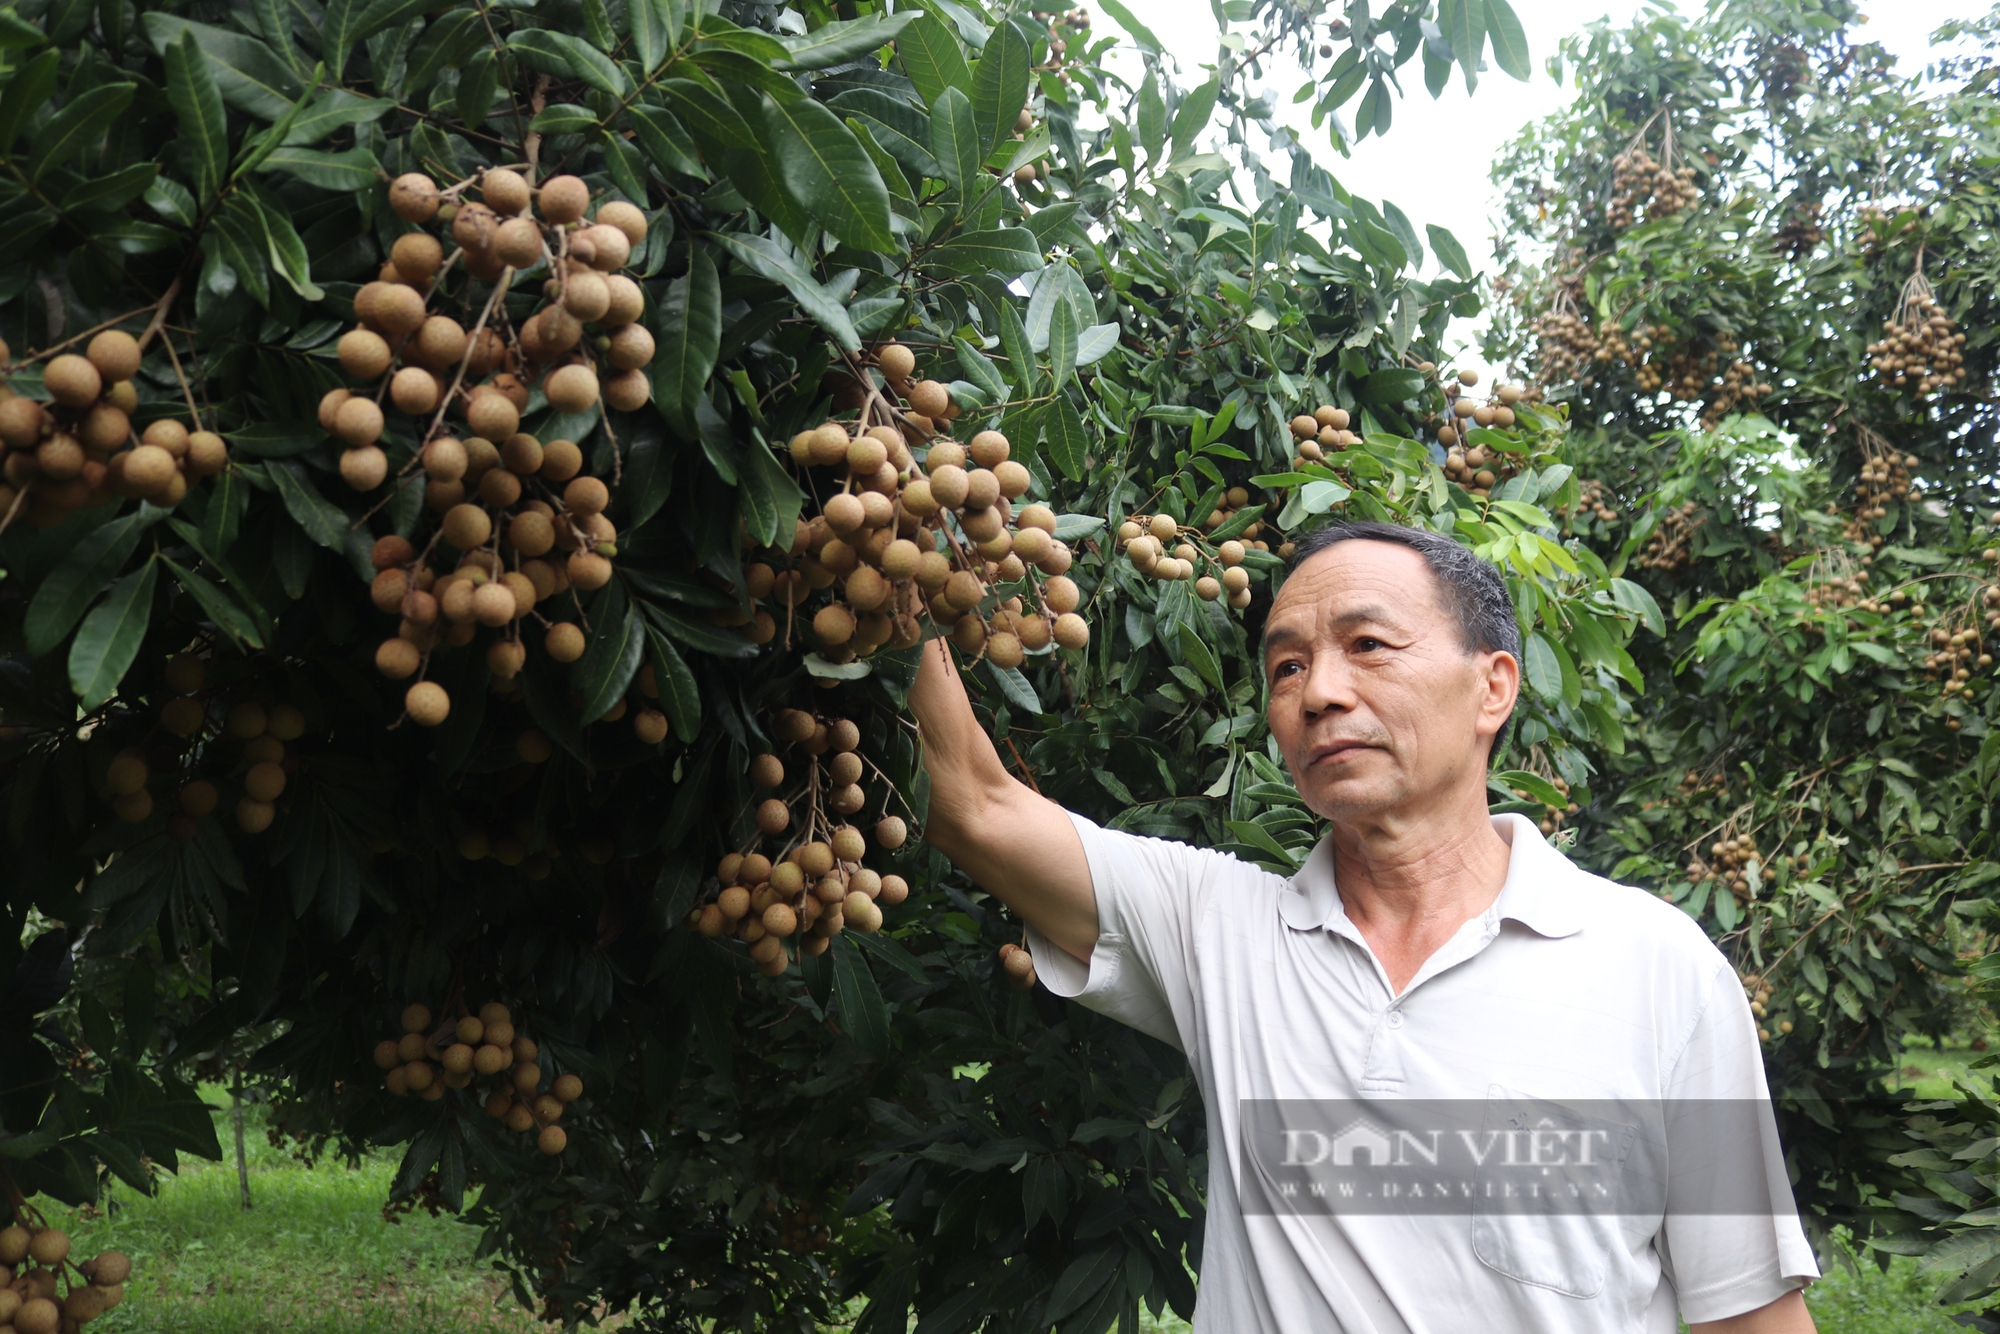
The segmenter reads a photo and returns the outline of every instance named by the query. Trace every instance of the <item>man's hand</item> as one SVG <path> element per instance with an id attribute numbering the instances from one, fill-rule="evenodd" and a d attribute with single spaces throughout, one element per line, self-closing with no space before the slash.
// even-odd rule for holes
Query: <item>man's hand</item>
<path id="1" fill-rule="evenodd" d="M 1057 946 L 1087 963 L 1098 936 L 1096 901 L 1084 848 L 1064 810 L 1011 777 L 976 717 L 945 640 L 937 639 L 924 644 L 920 670 L 908 698 L 924 742 L 924 762 L 932 783 L 925 837 L 933 846 Z"/>
<path id="2" fill-rule="evenodd" d="M 1810 1315 L 1801 1290 L 1795 1290 L 1776 1301 L 1746 1313 L 1720 1320 L 1694 1324 L 1689 1327 L 1691 1334 L 1816 1334 L 1816 1327 Z"/>

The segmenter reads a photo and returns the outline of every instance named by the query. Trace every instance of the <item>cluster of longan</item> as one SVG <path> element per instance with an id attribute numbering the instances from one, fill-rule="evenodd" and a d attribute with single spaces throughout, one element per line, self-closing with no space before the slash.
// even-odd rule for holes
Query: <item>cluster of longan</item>
<path id="1" fill-rule="evenodd" d="M 1748 876 L 1752 868 L 1762 873 L 1763 859 L 1753 835 L 1747 833 L 1717 840 L 1708 847 L 1706 860 L 1699 852 L 1692 855 L 1686 869 L 1687 877 L 1696 884 L 1713 880 L 1722 882 L 1739 900 L 1747 902 L 1752 895 Z"/>
<path id="2" fill-rule="evenodd" d="M 779 1221 L 777 1236 L 779 1245 L 788 1250 L 808 1254 L 822 1249 L 831 1242 L 831 1233 L 818 1210 L 804 1206 L 799 1206 L 787 1211 Z M 776 1203 L 766 1200 L 767 1211 L 776 1212 Z"/>
<path id="3" fill-rule="evenodd" d="M 1537 341 L 1536 360 L 1539 382 L 1550 385 L 1587 382 L 1592 365 L 1599 360 L 1609 361 L 1612 357 L 1599 355 L 1603 348 L 1592 324 L 1565 303 L 1561 307 L 1548 310 L 1538 317 L 1535 326 Z"/>
<path id="4" fill-rule="evenodd" d="M 545 880 L 567 851 L 555 833 L 544 829 L 538 848 L 535 843 L 536 821 L 532 815 L 522 814 L 511 819 L 491 820 L 486 828 L 470 827 L 458 837 L 457 847 L 462 858 L 469 861 L 491 860 L 505 867 L 519 867 L 528 880 Z M 515 740 L 516 754 L 528 764 L 543 763 L 553 755 L 554 743 L 544 732 L 532 727 L 523 730 Z M 577 846 L 589 864 L 603 866 L 616 857 L 616 842 L 606 834 L 596 833 L 580 836 Z"/>
<path id="5" fill-rule="evenodd" d="M 442 686 L 421 678 L 433 650 L 470 644 L 483 628 L 500 632 L 486 645 L 485 660 L 501 694 L 511 690 L 527 656 L 522 624 L 531 614 L 546 628 L 541 643 L 554 661 L 574 662 L 584 654 L 586 637 L 575 622 L 549 619 L 535 608 L 573 589 L 593 591 L 611 580 L 616 531 L 604 512 L 610 490 L 598 478 L 573 475 L 559 496 L 546 487 L 556 506 L 537 498 L 522 502 L 501 529 L 481 504 L 455 503 L 421 556 L 407 539 L 389 534 L 373 544 L 371 598 L 380 611 L 400 617 L 397 635 L 380 643 L 374 661 L 381 674 L 395 680 L 420 677 L 406 692 L 405 705 L 411 719 L 423 727 L 441 724 L 449 714 L 451 699 Z M 521 476 L 548 477 L 552 459 L 560 472 L 581 461 L 576 445 L 557 440 L 545 449 L 531 435 L 514 435 L 487 476 L 505 475 L 518 494 Z M 665 739 L 665 715 L 642 709 L 634 727 L 641 739 Z M 450 571 L 440 575 L 432 557 L 456 552 Z M 443 445 L 461 449 L 461 441 L 433 441 L 426 453 Z M 569 553 L 565 560 L 547 559 L 558 546 Z"/>
<path id="6" fill-rule="evenodd" d="M 1565 513 L 1569 515 L 1587 513 L 1603 524 L 1615 523 L 1620 516 L 1618 511 L 1611 506 L 1612 493 L 1604 483 L 1596 479 L 1588 479 L 1579 484 L 1579 498 L 1576 506 Z"/>
<path id="7" fill-rule="evenodd" d="M 1815 580 L 1808 585 L 1805 598 L 1809 606 L 1819 610 L 1843 610 L 1852 607 L 1873 611 L 1879 608 L 1870 595 L 1868 582 L 1862 574 L 1851 573 L 1837 573 Z"/>
<path id="8" fill-rule="evenodd" d="M 1562 827 L 1568 816 L 1578 814 L 1580 807 L 1575 801 L 1569 801 L 1562 805 L 1544 805 L 1544 814 L 1537 823 L 1543 835 L 1553 834 Z M 1563 777 L 1555 776 L 1547 779 L 1566 799 L 1570 793 L 1570 784 Z M 1534 800 L 1526 789 L 1514 789 L 1515 795 L 1524 800 Z"/>
<path id="9" fill-rule="evenodd" d="M 634 410 L 651 395 L 644 369 L 654 356 L 654 338 L 638 321 L 644 300 L 636 281 L 617 273 L 648 231 L 643 212 L 629 203 L 607 201 L 588 224 L 589 188 L 576 176 L 554 176 L 537 189 L 512 169 L 494 169 L 478 178 L 483 202 L 458 202 L 470 179 L 442 193 L 426 175 L 406 173 L 390 186 L 391 207 L 411 223 L 447 222 L 457 249 L 448 257 L 440 239 L 422 230 L 399 236 L 377 280 L 362 286 L 354 301 L 357 325 L 340 339 L 337 351 L 342 370 L 358 380 L 379 381 L 373 395 L 331 390 L 320 403 L 320 422 L 347 447 L 339 463 L 343 477 L 359 491 L 374 490 L 387 477 L 388 459 L 378 444 L 385 427 L 382 398 L 411 417 L 438 415 L 419 438 L 428 445 L 450 409 L 461 411 L 470 433 L 492 443 L 514 437 L 532 385 L 539 384 L 549 403 L 563 413 L 582 414 L 597 405 L 601 390 L 612 406 Z M 452 264 L 495 289 L 471 333 L 453 316 L 430 309 L 445 298 L 445 279 Z M 501 299 L 515 272 L 546 271 L 544 307 L 515 326 Z M 601 350 L 615 373 L 601 387 L 595 354 Z M 603 331 L 586 343 L 588 324 Z"/>
<path id="10" fill-rule="evenodd" d="M 71 1238 L 60 1229 L 45 1226 L 29 1227 L 18 1223 L 0 1230 L 0 1326 L 20 1334 L 56 1334 L 75 1330 L 122 1304 L 132 1268 L 130 1259 L 122 1253 L 108 1250 L 79 1263 L 70 1262 Z"/>
<path id="11" fill-rule="evenodd" d="M 1786 220 L 1773 235 L 1774 248 L 1794 259 L 1801 259 L 1811 254 L 1824 240 L 1825 232 L 1821 222 L 1821 204 L 1816 201 L 1807 201 L 1796 205 L 1786 214 Z"/>
<path id="12" fill-rule="evenodd" d="M 1607 222 L 1612 228 L 1621 230 L 1632 225 L 1642 210 L 1648 221 L 1674 215 L 1693 205 L 1699 197 L 1692 166 L 1671 167 L 1671 153 L 1667 163 L 1657 162 L 1644 146 L 1635 146 L 1613 158 L 1613 196 L 1607 208 Z"/>
<path id="13" fill-rule="evenodd" d="M 1295 469 L 1307 462 L 1324 462 L 1328 451 L 1338 451 L 1360 443 L 1360 435 L 1348 429 L 1351 418 L 1347 410 L 1329 405 L 1320 405 L 1311 416 L 1301 414 L 1292 418 L 1289 425 L 1294 441 L 1295 454 L 1292 465 Z"/>
<path id="14" fill-rule="evenodd" d="M 820 514 L 797 525 L 789 552 L 767 551 L 745 568 L 751 597 L 771 600 L 789 628 L 797 609 L 818 590 L 831 589 L 835 596 L 815 611 L 809 624 L 823 656 L 838 663 L 869 655 L 884 646 L 911 647 L 924 638 L 919 616 L 926 616 L 968 653 L 983 653 L 1000 667 L 1019 667 L 1027 652 L 1054 644 L 1081 649 L 1089 640 L 1088 624 L 1076 612 L 1082 594 L 1066 574 L 1074 558 L 1069 547 L 1055 536 L 1056 516 L 1046 505 L 1013 506 L 1033 485 L 1028 469 L 1010 457 L 1011 444 L 999 430 L 981 430 L 966 446 L 932 433 L 958 413 L 944 385 L 934 380 L 913 380 L 915 358 L 908 348 L 894 342 L 879 349 L 877 362 L 887 384 L 910 403 L 900 426 L 828 423 L 793 436 L 789 452 L 801 466 L 834 470 L 839 488 L 822 503 Z M 764 643 L 776 633 L 776 618 L 762 611 L 751 628 L 751 638 Z M 1020 592 L 986 611 L 993 584 L 1021 584 Z M 910 444 L 930 441 L 920 462 Z"/>
<path id="15" fill-rule="evenodd" d="M 1943 681 L 1942 693 L 1946 698 L 1972 690 L 1971 679 L 1974 670 L 1990 670 L 1994 658 L 1986 649 L 1981 632 L 1975 625 L 1958 626 L 1938 625 L 1931 630 L 1928 637 L 1932 650 L 1922 662 L 1928 679 Z"/>
<path id="16" fill-rule="evenodd" d="M 1026 949 L 1010 942 L 1001 946 L 998 952 L 998 959 L 1002 972 L 1011 986 L 1018 990 L 1031 990 L 1038 980 L 1031 953 Z"/>
<path id="17" fill-rule="evenodd" d="M 1210 531 L 1218 530 L 1235 519 L 1239 511 L 1249 505 L 1251 499 L 1249 491 L 1244 486 L 1232 486 L 1227 488 L 1214 510 L 1210 512 L 1202 526 Z M 1245 547 L 1266 552 L 1270 550 L 1269 542 L 1262 536 L 1268 528 L 1261 519 L 1250 522 L 1243 529 L 1240 536 Z"/>
<path id="18" fill-rule="evenodd" d="M 1922 487 L 1912 476 L 1912 469 L 1921 465 L 1917 457 L 1889 450 L 1867 456 L 1857 477 L 1855 506 L 1843 532 L 1847 540 L 1879 548 L 1886 541 L 1876 528 L 1876 521 L 1886 517 L 1891 505 L 1903 503 L 1921 495 Z"/>
<path id="19" fill-rule="evenodd" d="M 547 1093 L 540 1092 L 545 1078 L 536 1042 L 517 1031 L 509 1007 L 490 1001 L 477 1013 L 436 1021 L 428 1005 L 411 1003 L 401 1015 L 402 1036 L 383 1039 L 372 1052 L 375 1065 L 385 1072 L 384 1085 L 394 1096 L 414 1095 L 430 1102 L 443 1098 L 447 1090 L 467 1090 L 480 1080 L 494 1081 L 482 1103 L 487 1114 L 519 1134 L 537 1130 L 537 1146 L 545 1155 L 560 1155 L 569 1143 L 567 1133 L 558 1123 L 566 1107 L 584 1093 L 581 1080 L 572 1073 L 555 1078 Z"/>
<path id="20" fill-rule="evenodd" d="M 167 508 L 178 505 L 194 481 L 219 473 L 228 465 L 228 449 L 221 437 L 210 431 L 190 429 L 169 417 L 151 421 L 135 443 L 130 419 L 139 402 L 133 382 L 143 353 L 139 341 L 121 330 L 106 330 L 93 336 L 82 355 L 67 353 L 52 358 L 43 372 L 47 403 L 23 396 L 0 384 L 0 517 L 10 516 L 21 504 L 30 525 L 49 528 L 77 509 L 139 498 Z M 0 364 L 11 360 L 10 350 L 0 341 Z"/>
<path id="21" fill-rule="evenodd" d="M 1692 534 L 1704 522 L 1694 501 L 1688 501 L 1677 507 L 1666 510 L 1635 558 L 1639 567 L 1670 575 L 1677 573 L 1686 567 L 1690 560 Z"/>
<path id="22" fill-rule="evenodd" d="M 1091 17 L 1087 8 L 1081 7 L 1059 12 L 1038 7 L 1030 12 L 1047 16 L 1048 57 L 1040 69 L 1053 73 L 1058 82 L 1066 86 L 1070 84 L 1073 77 L 1066 67 L 1065 60 L 1070 34 L 1087 41 L 1091 26 Z"/>
<path id="23" fill-rule="evenodd" d="M 1967 335 L 1955 329 L 1953 320 L 1926 290 L 1912 295 L 1903 302 L 1899 317 L 1885 321 L 1883 339 L 1867 347 L 1871 367 L 1885 388 L 1914 388 L 1920 394 L 1931 395 L 1964 384 L 1963 350 Z"/>
<path id="24" fill-rule="evenodd" d="M 1446 450 L 1445 475 L 1477 497 L 1486 499 L 1494 487 L 1520 471 L 1520 459 L 1507 452 L 1464 443 L 1464 434 L 1476 427 L 1511 429 L 1516 423 L 1515 406 L 1526 398 L 1526 389 L 1516 384 L 1500 384 L 1486 403 L 1477 403 L 1461 390 L 1478 384 L 1478 373 L 1467 369 L 1444 387 L 1454 422 L 1437 427 L 1438 441 Z"/>
<path id="25" fill-rule="evenodd" d="M 784 941 L 801 932 L 800 954 L 818 956 L 846 926 L 871 934 L 883 925 L 882 905 L 894 906 L 908 897 L 908 884 L 899 875 L 884 875 L 863 865 L 870 841 L 859 828 L 844 821 L 867 805 L 859 728 L 851 719 L 820 719 L 803 710 L 787 708 L 774 718 L 773 733 L 792 750 L 798 778 L 793 782 L 780 755 L 767 753 L 753 757 L 748 774 L 755 788 L 787 794 L 765 798 L 754 812 L 759 836 L 748 851 L 728 853 L 717 866 L 715 899 L 689 912 L 688 925 L 709 937 L 732 934 L 749 945 L 751 957 L 765 976 L 780 976 L 792 962 Z M 874 825 L 874 844 L 888 851 L 900 849 L 910 834 L 904 819 L 884 813 Z M 797 830 L 773 858 L 757 848 L 764 840 L 782 837 Z"/>
<path id="26" fill-rule="evenodd" d="M 1048 160 L 1045 156 L 1016 168 L 1012 175 L 1012 180 L 1018 191 L 1024 191 L 1049 178 Z M 1028 131 L 1033 127 L 1034 119 L 1030 110 L 1024 108 L 1018 115 L 1011 138 L 1017 141 L 1024 139 Z"/>
<path id="27" fill-rule="evenodd" d="M 215 811 L 223 796 L 216 781 L 194 775 L 203 762 L 219 770 L 217 777 L 242 792 L 234 808 L 237 825 L 247 833 L 260 833 L 276 819 L 275 803 L 300 761 L 285 748 L 306 732 L 306 716 L 293 704 L 240 701 L 225 708 L 223 701 L 201 699 L 206 677 L 206 661 L 190 652 L 170 659 L 163 678 L 171 696 L 160 709 L 161 729 L 182 742 L 121 750 L 107 765 L 102 788 L 119 820 L 136 823 L 148 819 L 154 812 L 155 766 L 169 771 L 177 809 L 168 822 L 168 834 L 182 843 L 195 837 L 197 820 Z M 219 723 L 214 741 L 240 745 L 233 755 L 220 744 L 202 745 L 196 754 L 183 753 L 186 744 L 203 742 L 212 723 Z"/>
<path id="28" fill-rule="evenodd" d="M 1233 538 L 1211 546 L 1194 528 L 1184 528 L 1170 514 L 1136 515 L 1122 522 L 1117 532 L 1119 544 L 1134 567 L 1142 574 L 1163 582 L 1194 581 L 1194 594 L 1206 602 L 1226 596 L 1230 607 L 1239 611 L 1248 607 L 1252 600 L 1250 571 L 1244 567 L 1246 543 Z"/>
<path id="29" fill-rule="evenodd" d="M 1750 1001 L 1753 1015 L 1759 1022 L 1758 1033 L 1759 1041 L 1769 1041 L 1772 1035 L 1763 1023 L 1774 1003 L 1774 992 L 1768 980 L 1757 973 L 1745 973 L 1739 978 Z M 1781 1034 L 1790 1034 L 1795 1026 L 1790 1020 L 1781 1020 L 1776 1027 Z M 1802 855 L 1798 861 L 1809 866 L 1812 858 Z"/>

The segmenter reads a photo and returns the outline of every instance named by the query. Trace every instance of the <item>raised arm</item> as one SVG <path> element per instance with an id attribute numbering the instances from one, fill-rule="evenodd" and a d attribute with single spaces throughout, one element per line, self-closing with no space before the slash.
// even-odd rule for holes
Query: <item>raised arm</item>
<path id="1" fill-rule="evenodd" d="M 1098 936 L 1097 909 L 1089 866 L 1080 839 L 1064 810 L 1009 775 L 990 739 L 977 720 L 945 640 L 926 642 L 919 672 L 908 699 L 922 735 L 932 788 L 925 834 L 931 844 L 1056 946 L 1087 962 Z"/>

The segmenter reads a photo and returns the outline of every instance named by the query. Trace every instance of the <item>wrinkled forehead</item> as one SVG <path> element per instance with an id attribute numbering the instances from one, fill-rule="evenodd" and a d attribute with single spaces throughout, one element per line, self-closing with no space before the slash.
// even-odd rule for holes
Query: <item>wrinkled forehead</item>
<path id="1" fill-rule="evenodd" d="M 1279 590 L 1266 623 L 1266 644 L 1291 632 L 1317 632 L 1362 620 L 1373 620 L 1416 633 L 1448 618 L 1438 582 L 1421 553 L 1401 544 L 1358 538 L 1335 543 L 1311 555 L 1294 570 Z"/>

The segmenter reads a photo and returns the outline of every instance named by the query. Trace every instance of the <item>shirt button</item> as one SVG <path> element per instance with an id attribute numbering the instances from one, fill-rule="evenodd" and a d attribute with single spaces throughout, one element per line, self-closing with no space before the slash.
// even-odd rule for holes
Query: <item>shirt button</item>
<path id="1" fill-rule="evenodd" d="M 1403 1026 L 1404 1018 L 1402 1011 L 1393 1008 L 1387 1015 L 1387 1026 L 1392 1029 L 1398 1029 Z"/>

